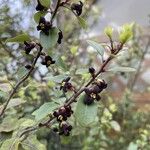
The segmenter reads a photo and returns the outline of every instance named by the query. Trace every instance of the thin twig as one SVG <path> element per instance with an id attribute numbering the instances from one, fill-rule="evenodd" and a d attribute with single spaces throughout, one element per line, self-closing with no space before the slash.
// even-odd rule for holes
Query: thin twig
<path id="1" fill-rule="evenodd" d="M 50 21 L 51 25 L 52 25 L 54 19 L 58 11 L 58 9 L 60 5 L 61 0 L 58 0 L 56 6 L 56 7 L 53 13 Z"/>
<path id="2" fill-rule="evenodd" d="M 2 117 L 7 107 L 9 102 L 10 102 L 11 98 L 12 98 L 20 86 L 20 85 L 26 81 L 34 69 L 35 65 L 37 61 L 40 56 L 42 50 L 39 45 L 38 48 L 39 50 L 36 57 L 33 62 L 31 66 L 31 68 L 22 78 L 15 86 L 12 90 L 7 100 L 6 99 L 6 103 L 2 106 L 2 109 L 0 113 L 0 117 Z"/>
<path id="3" fill-rule="evenodd" d="M 138 78 L 140 70 L 141 70 L 141 68 L 144 58 L 147 53 L 149 49 L 150 43 L 150 37 L 148 41 L 148 42 L 142 55 L 140 61 L 135 75 L 131 85 L 130 90 L 133 91 L 134 89 L 134 87 Z"/>

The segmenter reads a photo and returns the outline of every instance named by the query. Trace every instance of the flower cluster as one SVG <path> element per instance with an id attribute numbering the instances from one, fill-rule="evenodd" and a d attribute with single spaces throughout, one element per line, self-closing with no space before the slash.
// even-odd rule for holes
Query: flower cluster
<path id="1" fill-rule="evenodd" d="M 68 136 L 69 135 L 71 130 L 72 130 L 72 126 L 66 121 L 68 117 L 70 117 L 73 112 L 70 105 L 68 106 L 64 106 L 59 109 L 60 110 L 54 111 L 53 115 L 54 115 L 55 118 L 56 116 L 58 123 L 59 121 L 59 129 L 56 129 L 54 130 L 55 132 L 59 132 L 60 135 L 63 135 Z"/>
<path id="2" fill-rule="evenodd" d="M 95 100 L 99 101 L 101 98 L 99 95 L 99 93 L 107 87 L 107 83 L 103 80 L 97 79 L 92 85 L 92 86 L 88 88 L 84 88 L 86 89 L 84 90 L 86 94 L 85 93 L 84 104 L 89 105 L 91 105 L 94 101 Z"/>

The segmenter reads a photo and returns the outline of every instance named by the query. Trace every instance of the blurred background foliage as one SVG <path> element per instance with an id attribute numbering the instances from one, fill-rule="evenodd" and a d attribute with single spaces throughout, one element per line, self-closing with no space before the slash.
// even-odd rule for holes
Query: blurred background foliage
<path id="1" fill-rule="evenodd" d="M 108 86 L 107 90 L 103 92 L 101 101 L 97 103 L 99 109 L 98 110 L 97 117 L 94 123 L 88 127 L 84 127 L 79 125 L 74 116 L 72 116 L 69 120 L 73 126 L 73 130 L 70 137 L 61 137 L 55 133 L 50 129 L 41 128 L 36 133 L 29 135 L 29 137 L 18 146 L 16 142 L 12 149 L 31 150 L 35 149 L 42 150 L 71 150 L 94 150 L 92 149 L 99 150 L 150 150 L 150 129 L 149 106 L 149 90 L 150 92 L 149 82 L 142 80 L 142 73 L 147 71 L 150 63 L 148 60 L 149 58 L 149 52 L 150 38 L 148 34 L 149 28 L 144 28 L 135 23 L 134 28 L 134 36 L 125 48 L 121 55 L 112 62 L 109 67 L 120 66 L 126 66 L 136 68 L 138 70 L 134 73 L 124 73 L 126 72 L 108 73 L 102 74 L 101 78 L 103 78 L 108 82 Z M 88 68 L 91 66 L 98 68 L 101 64 L 101 58 L 86 42 L 87 39 L 93 39 L 105 44 L 109 41 L 103 34 L 94 35 L 90 32 L 98 22 L 98 19 L 103 10 L 98 0 L 86 0 L 84 7 L 83 17 L 87 22 L 89 26 L 86 31 L 81 28 L 76 19 L 68 10 L 61 10 L 55 22 L 58 26 L 63 31 L 64 35 L 63 43 L 59 46 L 55 47 L 51 50 L 52 55 L 57 59 L 57 65 L 47 68 L 40 65 L 41 60 L 39 60 L 37 66 L 32 75 L 23 85 L 18 91 L 15 96 L 11 101 L 6 112 L 4 120 L 0 120 L 0 150 L 7 150 L 11 141 L 16 141 L 15 136 L 23 127 L 27 127 L 36 124 L 35 117 L 31 114 L 43 104 L 52 101 L 56 101 L 61 104 L 63 104 L 64 100 L 59 98 L 62 94 L 59 90 L 60 83 L 65 76 L 71 76 L 74 85 L 78 88 L 85 83 L 89 78 Z M 4 103 L 14 85 L 27 71 L 24 66 L 30 62 L 35 55 L 32 54 L 24 58 L 23 44 L 5 44 L 6 39 L 20 34 L 26 32 L 31 35 L 32 39 L 38 40 L 38 35 L 33 17 L 35 10 L 36 1 L 22 0 L 0 0 L 0 11 L 1 13 L 0 20 L 0 102 L 1 106 Z M 114 40 L 117 40 L 117 31 L 114 35 Z M 149 77 L 143 77 L 147 80 Z M 96 31 L 100 33 L 104 31 Z M 70 93 L 65 97 L 69 97 Z"/>

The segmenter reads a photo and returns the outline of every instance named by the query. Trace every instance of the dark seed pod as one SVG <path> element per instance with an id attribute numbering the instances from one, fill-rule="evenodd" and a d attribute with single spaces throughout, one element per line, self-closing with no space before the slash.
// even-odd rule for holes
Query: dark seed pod
<path id="1" fill-rule="evenodd" d="M 60 31 L 58 34 L 58 39 L 57 43 L 60 44 L 61 44 L 61 42 L 63 38 L 63 34 L 61 30 Z"/>

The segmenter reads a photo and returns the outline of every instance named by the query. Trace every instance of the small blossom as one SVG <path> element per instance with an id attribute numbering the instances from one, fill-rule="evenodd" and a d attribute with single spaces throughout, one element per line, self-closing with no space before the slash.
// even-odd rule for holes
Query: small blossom
<path id="1" fill-rule="evenodd" d="M 94 74 L 95 73 L 95 69 L 92 67 L 89 68 L 89 73 Z"/>
<path id="2" fill-rule="evenodd" d="M 37 30 L 40 31 L 41 30 L 42 31 L 47 35 L 49 35 L 49 30 L 51 29 L 51 25 L 49 21 L 46 21 L 44 17 L 41 17 L 39 21 L 39 25 L 37 26 Z"/>
<path id="3" fill-rule="evenodd" d="M 26 54 L 29 54 L 31 51 L 36 45 L 34 42 L 30 42 L 24 41 L 25 48 L 24 49 Z"/>
<path id="4" fill-rule="evenodd" d="M 80 0 L 79 3 L 80 4 L 73 3 L 71 6 L 72 11 L 74 11 L 78 17 L 79 16 L 83 13 L 82 12 L 83 4 Z"/>
<path id="5" fill-rule="evenodd" d="M 71 108 L 71 106 L 64 106 L 62 107 L 58 110 L 53 113 L 53 115 L 58 119 L 56 120 L 61 122 L 62 121 L 66 121 L 68 117 L 70 117 L 73 112 Z"/>
<path id="6" fill-rule="evenodd" d="M 43 11 L 47 9 L 47 8 L 42 5 L 39 0 L 37 0 L 37 4 L 38 3 L 36 7 L 36 10 L 39 11 Z"/>
<path id="7" fill-rule="evenodd" d="M 68 77 L 62 81 L 60 88 L 61 91 L 62 89 L 64 93 L 65 91 L 65 93 L 69 91 L 70 90 L 71 91 L 75 91 L 75 89 L 71 83 L 69 82 L 71 78 L 69 77 Z"/>
<path id="8" fill-rule="evenodd" d="M 62 122 L 61 122 L 59 126 L 60 126 L 60 128 L 59 135 L 63 135 L 68 136 L 70 135 L 70 131 L 72 130 L 72 126 L 68 123 L 64 121 Z"/>
<path id="9" fill-rule="evenodd" d="M 45 65 L 47 67 L 51 66 L 50 65 L 55 63 L 55 61 L 49 56 L 45 56 L 44 60 L 42 61 L 42 65 Z"/>

